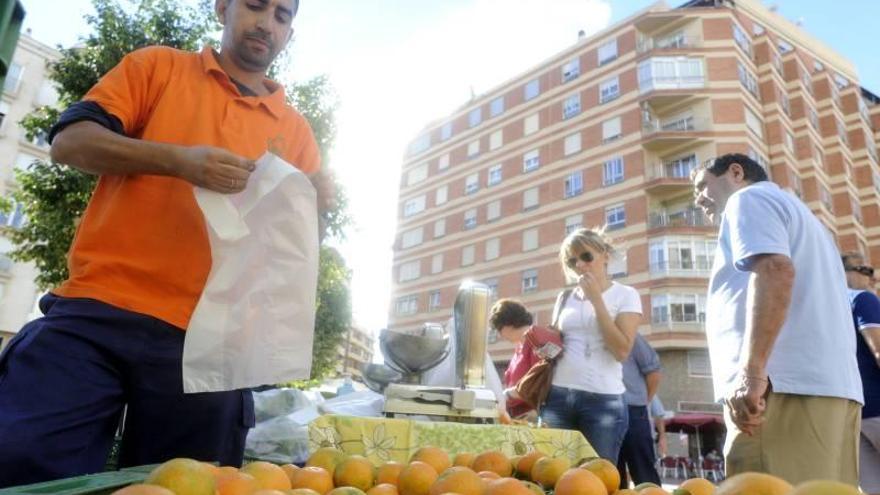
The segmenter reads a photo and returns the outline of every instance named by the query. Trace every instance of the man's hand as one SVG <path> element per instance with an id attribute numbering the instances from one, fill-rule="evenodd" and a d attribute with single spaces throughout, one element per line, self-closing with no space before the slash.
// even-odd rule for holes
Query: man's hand
<path id="1" fill-rule="evenodd" d="M 237 193 L 245 189 L 251 173 L 255 168 L 255 162 L 232 153 L 224 149 L 208 146 L 194 146 L 192 147 L 183 147 L 180 154 L 181 164 L 178 170 L 178 176 L 194 185 L 221 193 L 230 194 Z"/>
<path id="2" fill-rule="evenodd" d="M 739 429 L 750 436 L 754 434 L 763 422 L 763 415 L 766 408 L 766 397 L 769 390 L 769 381 L 765 375 L 751 375 L 743 373 L 740 385 L 726 401 L 731 418 Z"/>
<path id="3" fill-rule="evenodd" d="M 336 187 L 333 172 L 328 169 L 324 168 L 311 176 L 310 179 L 317 192 L 317 203 L 319 215 L 336 208 Z"/>
<path id="4" fill-rule="evenodd" d="M 665 434 L 658 434 L 658 453 L 659 457 L 666 457 L 668 453 L 667 440 Z"/>

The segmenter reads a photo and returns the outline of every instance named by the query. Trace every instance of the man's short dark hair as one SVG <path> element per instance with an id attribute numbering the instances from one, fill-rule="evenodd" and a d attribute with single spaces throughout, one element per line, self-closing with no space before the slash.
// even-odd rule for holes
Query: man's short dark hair
<path id="1" fill-rule="evenodd" d="M 498 331 L 505 326 L 512 326 L 516 328 L 533 325 L 533 318 L 524 305 L 517 301 L 512 299 L 500 299 L 491 307 L 489 321 L 492 328 Z"/>
<path id="2" fill-rule="evenodd" d="M 712 164 L 707 166 L 706 170 L 717 177 L 725 174 L 733 163 L 737 163 L 743 168 L 744 174 L 744 179 L 752 183 L 770 180 L 763 167 L 754 160 L 748 156 L 740 153 L 729 153 L 716 158 Z"/>

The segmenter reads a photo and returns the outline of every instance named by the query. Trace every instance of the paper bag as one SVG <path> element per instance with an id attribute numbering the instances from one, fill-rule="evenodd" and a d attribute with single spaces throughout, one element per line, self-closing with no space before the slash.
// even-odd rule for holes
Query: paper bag
<path id="1" fill-rule="evenodd" d="M 212 256 L 212 267 L 203 292 L 186 331 L 183 356 L 183 381 L 185 393 L 223 391 L 308 378 L 310 372 L 319 259 L 316 192 L 306 175 L 277 156 L 268 153 L 260 158 L 245 190 L 235 195 L 226 195 L 196 187 L 195 197 L 205 216 Z"/>

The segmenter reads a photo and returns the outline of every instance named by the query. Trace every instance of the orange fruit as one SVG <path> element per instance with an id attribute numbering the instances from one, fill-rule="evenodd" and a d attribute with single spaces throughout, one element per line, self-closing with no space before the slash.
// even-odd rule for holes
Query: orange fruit
<path id="1" fill-rule="evenodd" d="M 644 482 L 639 484 L 634 487 L 634 491 L 639 492 L 644 489 L 651 487 L 658 488 L 662 488 L 657 485 L 651 482 Z"/>
<path id="2" fill-rule="evenodd" d="M 448 453 L 444 450 L 437 447 L 430 446 L 426 446 L 418 449 L 411 457 L 410 462 L 415 461 L 419 461 L 424 462 L 432 466 L 438 474 L 443 472 L 453 465 Z"/>
<path id="3" fill-rule="evenodd" d="M 482 478 L 472 470 L 466 467 L 456 466 L 443 471 L 429 489 L 429 495 L 440 495 L 444 493 L 451 492 L 457 493 L 461 495 L 483 495 L 484 487 Z"/>
<path id="4" fill-rule="evenodd" d="M 815 480 L 798 484 L 789 495 L 860 495 L 859 489 L 851 485 L 836 481 L 830 480 Z"/>
<path id="5" fill-rule="evenodd" d="M 616 491 L 615 490 L 614 495 L 639 495 L 639 492 L 633 489 L 620 489 Z"/>
<path id="6" fill-rule="evenodd" d="M 203 466 L 203 467 L 213 474 L 216 475 L 220 473 L 220 467 L 214 464 L 207 462 L 202 462 L 204 461 L 200 462 Z"/>
<path id="7" fill-rule="evenodd" d="M 220 466 L 214 474 L 216 478 L 216 476 L 224 475 L 228 474 L 232 474 L 240 472 L 238 467 L 230 466 Z"/>
<path id="8" fill-rule="evenodd" d="M 476 456 L 476 454 L 469 452 L 463 452 L 456 455 L 453 461 L 453 465 L 456 466 L 471 467 L 472 463 Z"/>
<path id="9" fill-rule="evenodd" d="M 405 465 L 393 461 L 389 461 L 379 467 L 376 473 L 376 484 L 392 484 L 396 486 L 398 482 L 398 477 Z"/>
<path id="10" fill-rule="evenodd" d="M 474 460 L 471 467 L 475 471 L 492 471 L 498 474 L 502 477 L 507 477 L 511 476 L 513 468 L 509 459 L 501 451 L 486 451 L 477 455 Z"/>
<path id="11" fill-rule="evenodd" d="M 591 472 L 601 480 L 606 488 L 608 494 L 612 494 L 619 489 L 621 478 L 616 465 L 605 459 L 598 458 L 587 462 L 579 466 L 579 468 L 587 470 Z"/>
<path id="12" fill-rule="evenodd" d="M 269 489 L 260 489 L 248 495 L 286 495 L 286 490 L 282 491 L 283 490 Z"/>
<path id="13" fill-rule="evenodd" d="M 214 495 L 216 484 L 214 475 L 200 462 L 192 459 L 182 458 L 177 458 L 165 462 L 154 469 L 145 480 L 145 484 L 157 485 L 168 489 L 178 495 Z"/>
<path id="14" fill-rule="evenodd" d="M 330 491 L 334 488 L 332 476 L 324 469 L 316 466 L 307 467 L 294 471 L 293 475 L 290 479 L 292 489 L 305 488 L 313 490 L 323 495 Z"/>
<path id="15" fill-rule="evenodd" d="M 261 461 L 256 461 L 245 465 L 241 468 L 241 472 L 249 474 L 255 478 L 260 488 L 260 489 L 279 490 L 283 490 L 291 488 L 291 483 L 287 473 L 279 466 L 269 462 Z"/>
<path id="16" fill-rule="evenodd" d="M 243 472 L 237 472 L 233 473 L 222 473 L 216 476 L 217 495 L 251 495 L 252 493 L 261 489 L 260 485 L 254 476 Z"/>
<path id="17" fill-rule="evenodd" d="M 321 447 L 310 456 L 306 463 L 306 467 L 322 467 L 329 473 L 334 473 L 337 464 L 343 461 L 346 455 L 340 450 L 330 447 Z"/>
<path id="18" fill-rule="evenodd" d="M 689 479 L 682 483 L 676 491 L 683 490 L 687 492 L 687 495 L 713 495 L 716 488 L 716 485 L 706 479 L 697 477 Z"/>
<path id="19" fill-rule="evenodd" d="M 733 476 L 722 482 L 715 492 L 715 495 L 782 495 L 790 493 L 793 488 L 791 484 L 780 478 L 765 473 L 745 472 Z"/>
<path id="20" fill-rule="evenodd" d="M 533 482 L 529 481 L 521 480 L 521 483 L 534 493 L 534 495 L 546 495 L 545 491 L 537 484 Z"/>
<path id="21" fill-rule="evenodd" d="M 115 491 L 110 495 L 175 495 L 174 493 L 166 488 L 156 485 L 138 484 L 134 484 Z"/>
<path id="22" fill-rule="evenodd" d="M 565 471 L 558 479 L 554 487 L 554 495 L 607 495 L 607 488 L 601 479 L 589 470 L 577 468 L 573 468 Z"/>
<path id="23" fill-rule="evenodd" d="M 356 455 L 351 455 L 337 465 L 334 474 L 334 484 L 338 487 L 352 487 L 357 488 L 363 491 L 369 490 L 374 484 L 375 476 L 375 468 L 371 462 L 362 456 Z"/>
<path id="24" fill-rule="evenodd" d="M 366 495 L 398 495 L 398 490 L 396 484 L 386 483 L 380 483 L 382 484 L 377 484 L 371 488 L 366 492 Z"/>
<path id="25" fill-rule="evenodd" d="M 432 466 L 426 463 L 419 461 L 413 461 L 402 470 L 399 475 L 397 484 L 400 495 L 428 495 L 432 484 L 437 480 L 438 474 Z"/>
<path id="26" fill-rule="evenodd" d="M 484 492 L 485 495 L 534 495 L 532 491 L 515 478 L 507 477 L 501 478 L 489 481 Z"/>
<path id="27" fill-rule="evenodd" d="M 291 464 L 287 463 L 289 464 L 284 464 L 280 466 L 283 471 L 287 474 L 288 478 L 290 479 L 294 471 L 300 469 L 299 466 L 293 465 L 295 464 Z"/>
<path id="28" fill-rule="evenodd" d="M 650 486 L 639 491 L 639 495 L 671 495 L 667 491 L 659 487 L 654 486 Z"/>
<path id="29" fill-rule="evenodd" d="M 293 488 L 284 491 L 286 495 L 322 495 L 314 490 L 307 488 Z"/>
<path id="30" fill-rule="evenodd" d="M 489 480 L 500 479 L 501 477 L 499 474 L 493 471 L 481 471 L 477 473 L 479 477 Z"/>
<path id="31" fill-rule="evenodd" d="M 563 457 L 544 457 L 535 461 L 530 473 L 532 481 L 537 483 L 547 490 L 554 486 L 561 475 L 570 468 L 570 463 L 568 459 Z"/>
<path id="32" fill-rule="evenodd" d="M 355 487 L 346 486 L 344 487 L 339 487 L 335 488 L 328 493 L 328 495 L 366 495 L 363 491 Z"/>
<path id="33" fill-rule="evenodd" d="M 530 476 L 532 466 L 539 459 L 547 455 L 538 451 L 532 451 L 521 457 L 521 459 L 515 464 L 516 472 L 519 474 L 527 477 Z"/>

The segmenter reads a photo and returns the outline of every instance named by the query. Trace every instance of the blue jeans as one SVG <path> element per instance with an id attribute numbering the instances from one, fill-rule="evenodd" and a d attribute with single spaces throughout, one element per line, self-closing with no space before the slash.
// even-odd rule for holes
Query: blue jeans
<path id="1" fill-rule="evenodd" d="M 596 451 L 599 456 L 616 464 L 624 436 L 628 426 L 628 412 L 622 395 L 593 393 L 564 387 L 552 386 L 541 413 L 544 422 L 553 428 L 576 430 L 580 431 Z"/>
<path id="2" fill-rule="evenodd" d="M 652 427 L 646 406 L 632 406 L 628 406 L 629 426 L 624 438 L 617 464 L 621 477 L 620 489 L 628 488 L 628 481 L 626 476 L 627 468 L 634 485 L 646 482 L 652 482 L 659 486 L 661 481 L 654 464 L 655 458 L 654 447 L 652 435 Z"/>
<path id="3" fill-rule="evenodd" d="M 247 430 L 254 425 L 253 399 L 250 390 L 188 394 L 183 393 L 181 363 L 185 332 L 153 317 L 127 311 L 93 300 L 63 298 L 50 294 L 39 302 L 45 316 L 27 324 L 0 354 L 0 487 L 30 483 L 103 471 L 124 406 L 127 410 L 119 457 L 120 467 L 163 462 L 174 457 L 189 457 L 236 466 L 241 464 Z"/>

